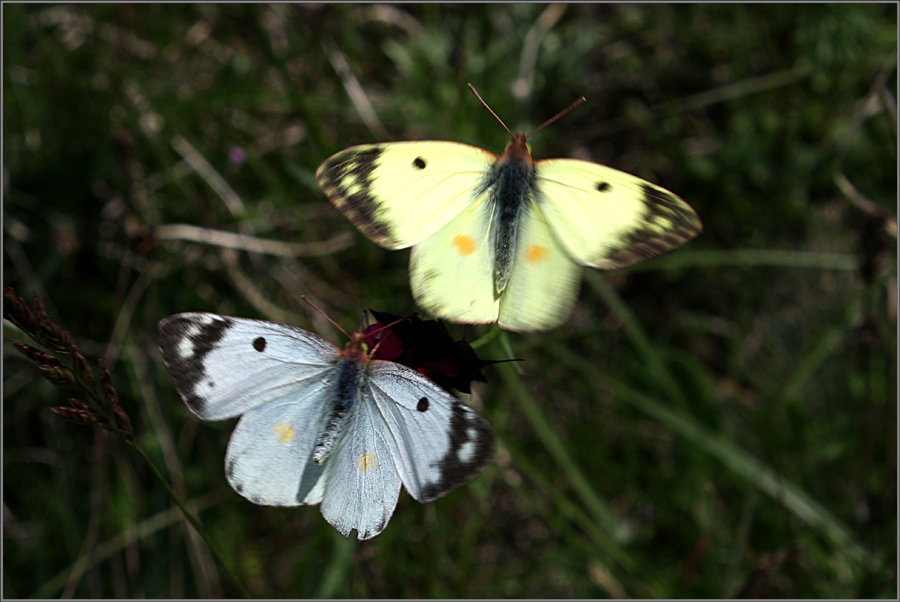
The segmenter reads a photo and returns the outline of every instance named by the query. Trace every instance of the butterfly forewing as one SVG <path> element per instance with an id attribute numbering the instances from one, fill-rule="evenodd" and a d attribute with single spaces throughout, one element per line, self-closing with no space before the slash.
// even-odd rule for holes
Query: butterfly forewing
<path id="1" fill-rule="evenodd" d="M 495 449 L 494 435 L 488 423 L 471 409 L 426 378 L 394 362 L 374 361 L 370 365 L 370 376 L 367 394 L 370 398 L 369 406 L 377 409 L 390 435 L 386 440 L 404 485 L 412 496 L 420 502 L 427 502 L 442 496 L 470 480 L 493 456 Z"/>
<path id="2" fill-rule="evenodd" d="M 339 350 L 331 343 L 306 331 L 292 326 L 204 313 L 183 313 L 168 317 L 159 323 L 159 345 L 164 360 L 179 393 L 193 412 L 203 420 L 220 420 L 237 416 L 251 409 L 271 402 L 288 401 L 305 397 L 308 389 L 318 387 L 325 374 L 332 370 L 340 355 Z"/>
<path id="3" fill-rule="evenodd" d="M 483 193 L 493 165 L 498 157 L 486 151 L 466 144 L 425 141 L 362 145 L 343 150 L 326 160 L 317 170 L 317 181 L 331 202 L 358 228 L 373 241 L 389 249 L 405 248 L 426 239 L 476 200 Z"/>
<path id="4" fill-rule="evenodd" d="M 609 269 L 621 268 L 672 249 L 696 236 L 702 229 L 701 222 L 692 208 L 674 194 L 634 176 L 595 163 L 566 159 L 541 160 L 535 164 L 537 201 L 551 228 L 572 259 L 580 264 Z"/>

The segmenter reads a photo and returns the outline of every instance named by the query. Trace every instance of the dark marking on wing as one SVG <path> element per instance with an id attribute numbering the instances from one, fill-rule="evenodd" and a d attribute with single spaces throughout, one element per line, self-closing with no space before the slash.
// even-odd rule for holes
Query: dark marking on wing
<path id="1" fill-rule="evenodd" d="M 683 201 L 671 193 L 647 184 L 642 184 L 644 211 L 640 223 L 649 224 L 661 224 L 657 229 L 649 226 L 639 227 L 624 235 L 624 239 L 619 245 L 607 250 L 595 265 L 607 269 L 618 269 L 661 254 L 672 249 L 697 236 L 702 230 L 702 224 L 696 213 Z M 666 222 L 670 222 L 665 228 L 661 226 Z"/>
<path id="2" fill-rule="evenodd" d="M 256 351 L 261 352 L 265 350 L 267 342 L 264 337 L 257 337 L 253 342 L 253 346 Z"/>
<path id="3" fill-rule="evenodd" d="M 417 407 L 418 412 L 426 412 L 429 408 L 429 401 L 426 397 L 422 397 L 418 402 Z"/>
<path id="4" fill-rule="evenodd" d="M 373 174 L 384 151 L 382 146 L 375 145 L 362 150 L 352 148 L 340 152 L 327 159 L 319 168 L 316 175 L 318 183 L 334 206 L 364 234 L 377 243 L 383 245 L 390 244 L 393 239 L 390 226 L 385 222 L 377 218 L 379 203 L 372 193 Z"/>
<path id="5" fill-rule="evenodd" d="M 425 169 L 426 165 L 426 161 L 421 157 L 417 157 L 413 162 L 413 165 L 417 168 L 421 170 Z"/>
<path id="6" fill-rule="evenodd" d="M 430 282 L 439 276 L 439 272 L 434 269 L 430 269 L 425 271 L 422 275 L 422 279 L 425 284 Z"/>
<path id="7" fill-rule="evenodd" d="M 255 492 L 247 492 L 242 484 L 229 481 L 235 491 L 251 502 L 257 505 L 268 505 L 263 496 Z"/>
<path id="8" fill-rule="evenodd" d="M 211 387 L 215 383 L 209 379 L 205 367 L 206 358 L 216 347 L 234 322 L 225 317 L 218 316 L 206 324 L 200 324 L 193 318 L 177 315 L 161 321 L 159 328 L 160 332 L 158 342 L 164 361 L 181 396 L 192 411 L 201 413 L 207 401 L 195 393 L 198 384 L 205 379 Z M 179 355 L 185 339 L 190 340 L 190 349 L 187 356 Z"/>
<path id="9" fill-rule="evenodd" d="M 427 502 L 442 496 L 471 479 L 493 455 L 496 446 L 492 430 L 487 421 L 459 401 L 454 399 L 451 411 L 451 418 L 449 428 L 449 447 L 444 457 L 436 463 L 441 475 L 436 482 L 425 484 L 420 501 Z M 467 444 L 475 447 L 471 449 L 466 449 L 465 459 L 459 455 Z"/>
<path id="10" fill-rule="evenodd" d="M 596 187 L 597 191 L 602 192 L 607 192 L 611 187 L 611 185 L 607 182 L 597 182 Z"/>

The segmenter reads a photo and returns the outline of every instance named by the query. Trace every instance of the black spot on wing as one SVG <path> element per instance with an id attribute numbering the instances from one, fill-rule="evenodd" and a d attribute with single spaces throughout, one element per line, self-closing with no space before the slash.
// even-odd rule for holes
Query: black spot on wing
<path id="1" fill-rule="evenodd" d="M 364 234 L 378 244 L 390 243 L 393 239 L 390 226 L 378 218 L 379 200 L 372 194 L 373 174 L 384 151 L 382 146 L 374 145 L 361 150 L 352 148 L 340 152 L 327 159 L 319 168 L 316 175 L 318 183 L 334 206 Z"/>
<path id="2" fill-rule="evenodd" d="M 421 157 L 417 157 L 413 162 L 413 166 L 420 170 L 421 170 L 425 169 L 426 165 L 426 161 Z"/>
<path id="3" fill-rule="evenodd" d="M 458 400 L 454 400 L 451 410 L 451 418 L 449 428 L 449 447 L 443 458 L 436 463 L 441 475 L 436 481 L 428 484 L 423 488 L 421 501 L 431 501 L 446 494 L 468 481 L 477 474 L 486 462 L 492 457 L 495 450 L 495 441 L 490 425 L 481 417 Z"/>
<path id="4" fill-rule="evenodd" d="M 265 350 L 267 343 L 265 337 L 257 337 L 253 342 L 253 346 L 256 351 L 261 352 Z"/>
<path id="5" fill-rule="evenodd" d="M 430 406 L 429 401 L 426 397 L 422 397 L 417 404 L 417 410 L 420 412 L 426 412 Z"/>
<path id="6" fill-rule="evenodd" d="M 216 347 L 234 322 L 225 317 L 217 316 L 207 323 L 199 323 L 196 318 L 182 315 L 174 315 L 160 322 L 158 343 L 165 363 L 179 393 L 191 410 L 197 413 L 201 412 L 206 403 L 205 399 L 195 393 L 197 385 L 208 376 L 205 367 L 207 357 Z M 182 356 L 182 350 L 187 352 Z"/>
<path id="7" fill-rule="evenodd" d="M 667 191 L 645 183 L 641 185 L 644 209 L 640 223 L 645 224 L 625 234 L 621 242 L 605 252 L 603 257 L 595 264 L 606 269 L 618 269 L 661 254 L 672 249 L 697 236 L 702 230 L 702 223 L 693 209 L 680 199 Z"/>
<path id="8" fill-rule="evenodd" d="M 607 182 L 603 181 L 596 183 L 596 190 L 600 192 L 607 192 L 611 187 L 611 185 Z"/>

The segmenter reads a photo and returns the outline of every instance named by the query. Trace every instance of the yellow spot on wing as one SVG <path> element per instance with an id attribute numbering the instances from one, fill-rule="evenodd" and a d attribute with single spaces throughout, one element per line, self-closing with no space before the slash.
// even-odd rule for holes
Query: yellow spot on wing
<path id="1" fill-rule="evenodd" d="M 545 247 L 538 245 L 530 245 L 526 248 L 525 259 L 528 264 L 536 264 L 540 263 L 546 259 L 548 255 L 548 251 Z"/>
<path id="2" fill-rule="evenodd" d="M 359 460 L 359 471 L 364 474 L 369 470 L 375 468 L 377 464 L 377 457 L 373 454 L 369 452 L 364 452 L 361 456 Z"/>
<path id="3" fill-rule="evenodd" d="M 662 216 L 658 216 L 652 223 L 652 227 L 660 234 L 664 233 L 669 230 L 673 229 L 673 224 L 671 220 Z"/>
<path id="4" fill-rule="evenodd" d="M 284 422 L 278 422 L 273 426 L 272 430 L 281 444 L 287 444 L 291 442 L 295 435 L 295 430 L 288 424 Z"/>
<path id="5" fill-rule="evenodd" d="M 362 191 L 362 187 L 360 183 L 355 179 L 352 181 L 348 181 L 345 185 L 346 195 L 349 196 L 356 194 Z"/>
<path id="6" fill-rule="evenodd" d="M 463 234 L 459 234 L 454 237 L 452 243 L 459 254 L 465 256 L 471 255 L 475 249 L 475 243 L 472 237 Z"/>

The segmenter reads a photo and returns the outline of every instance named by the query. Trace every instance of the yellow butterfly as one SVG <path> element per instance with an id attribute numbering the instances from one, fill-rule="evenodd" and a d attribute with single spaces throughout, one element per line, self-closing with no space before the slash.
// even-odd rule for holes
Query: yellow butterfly
<path id="1" fill-rule="evenodd" d="M 703 226 L 693 209 L 673 193 L 636 177 L 595 163 L 571 159 L 550 159 L 533 162 L 526 139 L 585 100 L 581 99 L 528 135 L 510 133 L 512 139 L 501 157 L 474 146 L 444 141 L 410 141 L 354 146 L 336 153 L 321 164 L 316 173 L 318 183 L 332 203 L 365 235 L 388 250 L 412 247 L 410 261 L 411 288 L 416 302 L 436 317 L 462 323 L 497 323 L 505 329 L 520 331 L 544 330 L 560 325 L 569 315 L 579 292 L 581 265 L 610 269 L 620 268 L 675 248 L 699 234 Z M 472 91 L 492 111 L 470 84 Z"/>

